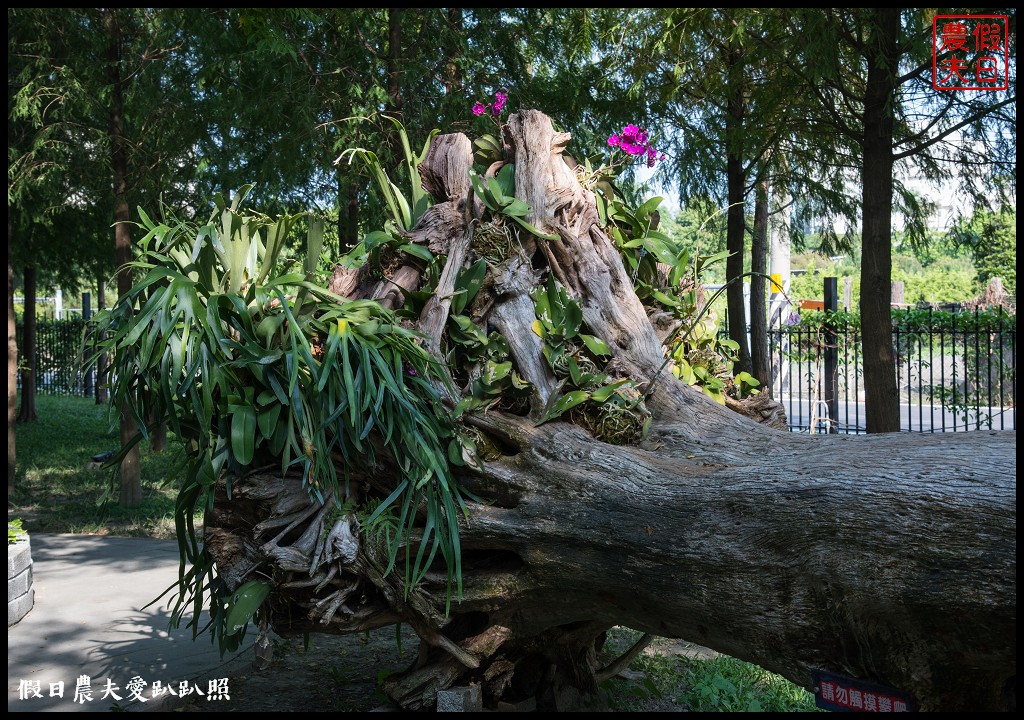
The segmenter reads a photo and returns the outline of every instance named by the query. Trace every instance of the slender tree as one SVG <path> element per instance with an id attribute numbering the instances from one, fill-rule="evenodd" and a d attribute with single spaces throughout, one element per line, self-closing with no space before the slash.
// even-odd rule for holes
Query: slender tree
<path id="1" fill-rule="evenodd" d="M 37 416 L 35 399 L 36 395 L 36 339 L 37 269 L 35 265 L 27 265 L 24 269 L 24 288 L 23 341 L 24 366 L 21 370 L 22 386 L 22 393 L 21 404 L 18 416 L 18 422 L 31 422 L 37 420 Z"/>
<path id="2" fill-rule="evenodd" d="M 14 307 L 14 275 L 10 255 L 8 253 L 8 294 L 7 298 L 8 320 L 8 428 L 7 432 L 8 442 L 8 493 L 15 488 L 16 474 L 16 414 L 17 353 L 16 330 Z M 9 216 L 8 222 L 9 248 L 12 237 L 12 223 Z"/>
<path id="3" fill-rule="evenodd" d="M 968 248 L 972 256 L 979 284 L 985 285 L 994 278 L 1000 278 L 1010 296 L 1016 295 L 1016 260 L 1017 254 L 1016 231 L 1016 210 L 1011 208 L 1003 208 L 997 211 L 980 210 L 975 212 L 969 220 L 963 220 L 954 227 L 951 233 L 957 245 Z"/>
<path id="4" fill-rule="evenodd" d="M 106 382 L 107 370 L 107 357 L 105 354 L 98 357 L 96 366 L 95 403 L 101 405 L 106 404 L 108 395 Z M 106 284 L 102 275 L 98 275 L 96 284 L 97 290 L 97 312 L 102 312 L 106 306 Z"/>
<path id="5" fill-rule="evenodd" d="M 768 312 L 766 301 L 767 288 L 766 279 L 767 271 L 769 219 L 769 181 L 764 179 L 757 182 L 755 201 L 751 250 L 750 311 L 751 361 L 752 373 L 762 384 L 762 391 L 772 396 L 772 374 L 769 354 L 767 328 Z"/>
<path id="6" fill-rule="evenodd" d="M 38 243 L 31 242 L 31 238 L 38 237 L 38 223 L 34 221 L 45 214 L 40 202 L 40 189 L 52 181 L 56 162 L 50 150 L 50 138 L 34 132 L 35 120 L 39 118 L 52 92 L 37 85 L 30 88 L 27 81 L 32 77 L 32 62 L 18 53 L 9 53 L 9 114 L 8 118 L 9 158 L 8 186 L 9 332 L 8 357 L 9 377 L 9 481 L 13 483 L 15 468 L 15 417 L 11 417 L 11 411 L 17 404 L 17 380 L 12 380 L 10 375 L 20 373 L 22 388 L 22 403 L 16 421 L 34 421 L 37 416 L 35 404 L 36 282 L 38 258 L 36 254 Z M 22 348 L 25 361 L 23 369 L 18 367 L 18 350 L 13 302 L 15 266 L 22 272 L 25 302 Z M 31 15 L 9 11 L 9 37 L 12 49 L 31 32 Z"/>
<path id="7" fill-rule="evenodd" d="M 863 48 L 867 67 L 863 103 L 863 203 L 861 285 L 861 304 L 864 374 L 866 398 L 865 407 L 866 425 L 869 432 L 899 432 L 899 395 L 895 370 L 896 361 L 892 340 L 892 321 L 890 307 L 893 174 L 894 161 L 892 152 L 895 93 L 898 69 L 899 10 L 895 8 L 877 8 Z"/>
<path id="8" fill-rule="evenodd" d="M 133 282 L 128 263 L 132 260 L 133 248 L 129 224 L 130 215 L 127 197 L 128 181 L 127 152 L 124 122 L 124 86 L 127 74 L 122 57 L 122 21 L 116 9 L 111 8 L 104 11 L 103 24 L 108 43 L 106 59 L 110 91 L 109 132 L 114 199 L 114 212 L 115 260 L 118 267 L 117 280 L 118 297 L 126 297 L 132 288 Z M 138 507 L 142 502 L 140 447 L 134 442 L 138 426 L 127 406 L 122 406 L 119 429 L 122 448 L 129 448 L 122 458 L 120 465 L 120 504 L 125 507 Z"/>
<path id="9" fill-rule="evenodd" d="M 387 27 L 388 31 L 387 46 L 387 63 L 386 67 L 387 83 L 387 111 L 400 115 L 402 108 L 401 78 L 402 72 L 402 8 L 387 8 Z"/>
<path id="10" fill-rule="evenodd" d="M 727 205 L 727 249 L 729 253 L 726 264 L 729 336 L 739 345 L 737 367 L 739 371 L 752 372 L 747 332 L 747 316 L 742 285 L 738 282 L 743 275 L 746 227 L 745 216 L 745 201 L 747 185 L 747 169 L 745 165 L 744 142 L 746 138 L 747 107 L 744 50 L 737 39 L 728 39 L 722 51 L 725 70 L 724 96 L 726 105 L 725 128 Z"/>

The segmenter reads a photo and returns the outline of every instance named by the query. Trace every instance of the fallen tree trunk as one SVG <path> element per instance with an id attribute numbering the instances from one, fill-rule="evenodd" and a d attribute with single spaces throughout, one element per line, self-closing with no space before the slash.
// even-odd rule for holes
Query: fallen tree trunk
<path id="1" fill-rule="evenodd" d="M 757 664 L 810 689 L 812 670 L 837 673 L 906 691 L 925 710 L 1006 710 L 1015 706 L 1015 433 L 978 432 L 937 435 L 797 436 L 723 408 L 667 372 L 661 343 L 595 210 L 594 198 L 560 157 L 567 139 L 539 112 L 523 112 L 511 117 L 505 145 L 516 165 L 516 195 L 531 204 L 529 222 L 558 241 L 520 234 L 520 251 L 490 266 L 490 277 L 474 306 L 477 324 L 504 333 L 517 369 L 534 387 L 532 406 L 521 414 L 495 409 L 467 416 L 484 462 L 456 476 L 475 498 L 460 529 L 463 591 L 448 604 L 448 576 L 441 565 L 407 593 L 400 572 L 387 573 L 383 541 L 361 528 L 357 512 L 311 502 L 298 479 L 257 472 L 221 490 L 207 519 L 206 544 L 230 589 L 257 575 L 272 578 L 270 624 L 281 635 L 310 632 L 347 633 L 402 622 L 409 623 L 424 641 L 414 665 L 385 683 L 386 692 L 405 709 L 432 709 L 439 688 L 480 683 L 486 704 L 536 697 L 540 708 L 569 709 L 620 666 L 597 667 L 598 652 L 607 629 L 621 624 L 653 635 L 685 639 Z M 633 379 L 645 390 L 652 423 L 643 442 L 615 446 L 566 421 L 535 423 L 558 385 L 532 331 L 527 292 L 550 271 L 580 304 L 585 324 L 612 352 L 605 371 Z M 422 172 L 439 206 L 417 238 L 452 262 L 418 322 L 432 331 L 427 345 L 438 354 L 456 271 L 482 256 L 473 233 L 483 211 L 461 180 L 472 163 L 467 143 L 441 135 Z M 389 495 L 398 474 L 397 460 L 379 453 L 377 466 L 350 469 L 349 483 L 359 498 Z M 338 284 L 356 298 L 373 286 L 349 272 Z M 748 415 L 778 422 L 776 411 L 761 401 Z M 419 268 L 411 264 L 391 277 L 420 277 Z"/>
<path id="2" fill-rule="evenodd" d="M 537 428 L 524 419 L 493 414 L 480 423 L 509 453 L 465 483 L 491 504 L 474 504 L 462 534 L 464 594 L 444 619 L 445 575 L 430 576 L 408 604 L 401 600 L 400 578 L 381 578 L 381 549 L 363 546 L 340 569 L 346 583 L 319 595 L 283 582 L 273 626 L 279 633 L 352 632 L 404 620 L 424 633 L 445 633 L 483 665 L 474 670 L 441 646 L 405 681 L 393 681 L 393 698 L 408 708 L 429 706 L 438 687 L 484 679 L 494 663 L 537 682 L 555 666 L 583 691 L 596 691 L 595 638 L 615 624 L 662 636 L 683 638 L 758 664 L 807 687 L 812 669 L 838 672 L 912 692 L 924 709 L 979 708 L 1002 709 L 1015 677 L 1015 436 L 1005 433 L 798 438 L 768 436 L 730 446 L 680 440 L 685 429 L 666 423 L 651 437 L 649 449 L 604 445 L 576 427 L 554 423 Z M 289 566 L 243 527 L 218 514 L 210 519 L 212 539 L 226 533 L 253 549 L 247 559 L 216 553 L 222 567 L 277 565 L 287 578 L 306 578 L 312 549 L 299 549 Z M 255 475 L 240 496 L 278 491 L 241 517 L 271 517 L 270 501 L 306 497 L 299 484 Z M 342 601 L 330 623 L 313 611 L 327 599 Z M 491 632 L 503 640 L 483 656 L 472 648 Z M 518 693 L 535 694 L 539 687 L 524 679 Z"/>

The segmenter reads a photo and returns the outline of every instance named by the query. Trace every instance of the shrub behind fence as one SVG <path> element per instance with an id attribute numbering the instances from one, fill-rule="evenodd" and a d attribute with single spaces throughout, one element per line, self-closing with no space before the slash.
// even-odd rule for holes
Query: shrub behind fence
<path id="1" fill-rule="evenodd" d="M 932 432 L 1015 428 L 1015 318 L 1000 309 L 957 312 L 926 310 L 894 310 L 894 343 L 901 400 L 901 420 L 905 430 Z M 864 433 L 863 387 L 859 316 L 848 312 L 805 313 L 797 324 L 769 330 L 774 395 L 785 407 L 792 431 Z M 83 367 L 83 338 L 87 322 L 79 316 L 60 320 L 37 320 L 37 393 L 91 396 L 95 390 L 95 373 Z M 24 367 L 22 323 L 17 324 L 19 367 Z M 834 353 L 834 380 L 825 372 L 827 352 Z M 833 394 L 829 394 L 828 382 L 835 382 Z"/>

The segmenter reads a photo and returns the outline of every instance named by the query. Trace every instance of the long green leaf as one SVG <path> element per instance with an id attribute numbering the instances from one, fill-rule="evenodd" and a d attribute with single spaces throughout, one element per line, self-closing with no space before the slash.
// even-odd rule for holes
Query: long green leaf
<path id="1" fill-rule="evenodd" d="M 268 595 L 270 590 L 269 584 L 258 580 L 252 580 L 239 587 L 231 597 L 226 622 L 225 632 L 232 634 L 242 629 L 249 621 Z"/>
<path id="2" fill-rule="evenodd" d="M 278 423 L 282 409 L 281 405 L 275 403 L 265 409 L 260 411 L 257 418 L 258 425 L 261 437 L 268 439 L 272 437 Z"/>
<path id="3" fill-rule="evenodd" d="M 251 405 L 233 406 L 231 417 L 231 445 L 233 454 L 240 464 L 244 466 L 252 462 L 254 451 L 254 443 L 257 426 L 256 413 Z"/>
<path id="4" fill-rule="evenodd" d="M 560 238 L 556 233 L 549 234 L 545 234 L 537 228 L 523 220 L 522 218 L 511 214 L 509 217 L 525 229 L 534 235 L 547 240 L 556 241 Z"/>
<path id="5" fill-rule="evenodd" d="M 433 255 L 428 248 L 412 243 L 407 243 L 398 247 L 401 251 L 429 262 L 433 259 Z"/>
<path id="6" fill-rule="evenodd" d="M 451 299 L 451 312 L 455 315 L 460 315 L 467 305 L 472 302 L 482 284 L 487 272 L 487 265 L 486 260 L 480 259 L 470 267 L 462 270 L 457 275 L 454 288 L 457 294 Z"/>
<path id="7" fill-rule="evenodd" d="M 591 397 L 594 401 L 600 403 L 604 402 L 614 394 L 620 388 L 632 382 L 630 379 L 624 379 L 609 384 L 597 389 L 592 392 Z"/>
<path id="8" fill-rule="evenodd" d="M 256 285 L 262 285 L 273 270 L 281 250 L 284 246 L 293 217 L 281 217 L 267 229 L 267 240 L 260 270 L 255 280 Z"/>
<path id="9" fill-rule="evenodd" d="M 500 193 L 505 196 L 515 196 L 515 167 L 514 163 L 505 163 L 498 171 L 495 180 L 499 188 Z"/>
<path id="10" fill-rule="evenodd" d="M 500 207 L 482 179 L 474 171 L 470 170 L 469 175 L 472 186 L 476 195 L 487 208 L 493 212 L 498 212 Z"/>
<path id="11" fill-rule="evenodd" d="M 581 333 L 579 336 L 590 351 L 596 355 L 601 356 L 606 356 L 611 354 L 611 349 L 603 340 L 595 336 Z"/>
<path id="12" fill-rule="evenodd" d="M 591 397 L 591 393 L 583 390 L 576 390 L 565 394 L 555 402 L 550 411 L 547 412 L 543 419 L 543 422 L 554 419 L 558 417 L 568 410 L 584 402 Z"/>

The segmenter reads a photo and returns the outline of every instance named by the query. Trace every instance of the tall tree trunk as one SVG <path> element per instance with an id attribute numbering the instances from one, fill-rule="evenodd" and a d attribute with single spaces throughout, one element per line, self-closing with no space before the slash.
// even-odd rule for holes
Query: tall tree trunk
<path id="1" fill-rule="evenodd" d="M 121 31 L 116 15 L 117 9 L 107 9 L 105 16 L 105 22 L 108 35 L 108 72 L 111 85 L 110 126 L 112 173 L 114 194 L 115 236 L 115 259 L 118 269 L 117 280 L 119 297 L 126 295 L 132 288 L 131 270 L 125 265 L 132 260 L 132 243 L 129 224 L 130 214 L 127 198 L 127 150 L 123 120 L 123 85 L 120 54 Z M 120 491 L 119 502 L 121 506 L 130 508 L 142 505 L 141 464 L 139 444 L 135 444 L 122 459 L 120 466 Z M 121 407 L 119 434 L 122 447 L 129 445 L 135 438 L 138 432 L 137 426 L 126 406 Z"/>
<path id="2" fill-rule="evenodd" d="M 147 424 L 149 428 L 149 447 L 151 452 L 156 453 L 161 453 L 165 451 L 167 447 L 167 426 L 166 422 L 153 422 L 154 418 L 152 414 L 147 419 Z"/>
<path id="3" fill-rule="evenodd" d="M 489 284 L 477 295 L 479 328 L 504 335 L 518 371 L 537 388 L 533 407 L 544 407 L 552 369 L 537 352 L 533 304 L 519 302 L 551 272 L 579 304 L 586 331 L 601 339 L 612 355 L 603 371 L 642 382 L 652 414 L 649 436 L 633 445 L 611 445 L 569 421 L 538 424 L 531 417 L 495 409 L 465 416 L 480 444 L 492 448 L 480 467 L 455 469 L 458 482 L 474 496 L 460 525 L 463 591 L 448 604 L 448 575 L 439 561 L 415 588 L 405 589 L 401 570 L 387 570 L 387 550 L 356 513 L 311 500 L 300 478 L 260 472 L 232 482 L 230 500 L 223 479 L 206 522 L 205 545 L 229 594 L 252 578 L 272 584 L 265 607 L 274 630 L 287 636 L 308 632 L 347 633 L 406 622 L 421 636 L 420 653 L 406 671 L 388 677 L 383 690 L 406 710 L 432 709 L 439 689 L 466 684 L 480 685 L 487 707 L 533 697 L 541 710 L 567 710 L 617 672 L 618 662 L 601 667 L 598 657 L 607 629 L 620 624 L 654 635 L 687 639 L 775 671 L 810 689 L 814 669 L 844 675 L 910 692 L 925 710 L 1006 710 L 1015 687 L 1015 433 L 982 433 L 946 435 L 804 436 L 772 429 L 724 408 L 663 370 L 664 350 L 614 245 L 602 227 L 593 198 L 561 157 L 569 134 L 555 132 L 548 118 L 535 110 L 511 116 L 507 127 L 516 160 L 516 195 L 531 205 L 529 223 L 560 238 L 547 244 L 521 237 L 525 253 L 490 268 Z M 429 190 L 438 202 L 410 236 L 448 258 L 434 297 L 415 322 L 438 352 L 458 268 L 475 260 L 471 231 L 478 223 L 465 175 L 472 162 L 468 137 L 436 136 L 420 173 L 452 180 Z M 380 451 L 376 462 L 350 467 L 347 487 L 359 499 L 383 498 L 395 489 L 402 461 Z"/>
<path id="4" fill-rule="evenodd" d="M 771 188 L 770 237 L 770 273 L 779 276 L 784 292 L 789 293 L 791 255 L 790 242 L 790 219 L 792 196 L 784 183 L 778 183 Z M 778 303 L 779 307 L 772 307 L 772 327 L 787 320 L 791 305 L 783 296 Z M 773 292 L 777 292 L 777 288 L 773 288 Z"/>
<path id="5" fill-rule="evenodd" d="M 866 426 L 869 433 L 899 432 L 900 428 L 899 415 L 899 398 L 892 333 L 891 302 L 891 224 L 893 181 L 893 106 L 898 62 L 899 10 L 895 8 L 875 8 L 868 46 L 867 82 L 864 105 L 863 202 L 860 310 L 862 318 Z"/>
<path id="6" fill-rule="evenodd" d="M 402 40 L 401 25 L 402 8 L 387 8 L 388 32 L 387 77 L 387 101 L 389 112 L 400 114 L 402 109 L 401 94 L 401 44 Z"/>
<path id="7" fill-rule="evenodd" d="M 744 270 L 745 207 L 746 175 L 743 163 L 742 136 L 746 109 L 743 88 L 742 51 L 733 45 L 726 50 L 729 100 L 726 118 L 727 168 L 727 218 L 726 245 L 729 255 L 726 261 L 727 303 L 729 337 L 739 345 L 735 372 L 753 372 L 747 336 L 747 322 L 742 277 Z"/>
<path id="8" fill-rule="evenodd" d="M 446 95 L 451 97 L 462 91 L 462 79 L 456 59 L 462 48 L 453 42 L 449 46 L 449 58 L 446 66 L 444 83 Z M 447 23 L 453 35 L 461 39 L 463 34 L 462 8 L 447 8 Z"/>
<path id="9" fill-rule="evenodd" d="M 750 307 L 750 323 L 752 371 L 753 376 L 761 382 L 761 391 L 771 396 L 772 392 L 772 381 L 767 332 L 767 311 L 766 300 L 767 286 L 765 278 L 767 269 L 768 225 L 768 193 L 767 180 L 758 182 L 755 202 L 754 223 L 751 252 Z"/>
<path id="10" fill-rule="evenodd" d="M 96 404 L 107 404 L 107 383 L 106 379 L 107 361 L 106 355 L 102 355 L 97 358 L 96 372 L 95 399 Z M 105 307 L 105 282 L 101 274 L 97 279 L 97 312 L 101 312 Z"/>
<path id="11" fill-rule="evenodd" d="M 781 286 L 772 288 L 772 300 L 769 310 L 769 327 L 773 332 L 787 322 L 792 310 L 788 295 L 790 288 L 790 245 L 789 226 L 791 195 L 785 183 L 778 183 L 771 189 L 772 209 L 769 215 L 770 219 L 770 273 L 779 279 Z M 770 383 L 773 391 L 777 387 L 782 391 L 788 384 L 789 365 L 786 342 L 780 334 L 779 339 L 781 352 L 770 353 L 771 371 Z M 787 164 L 785 157 L 781 157 L 782 164 Z"/>
<path id="12" fill-rule="evenodd" d="M 25 305 L 23 317 L 23 348 L 24 368 L 21 372 L 22 383 L 21 396 L 21 405 L 18 417 L 18 422 L 31 422 L 37 420 L 36 401 L 37 339 L 36 303 L 37 299 L 37 268 L 33 265 L 28 265 L 24 271 L 24 289 Z"/>
<path id="13" fill-rule="evenodd" d="M 8 268 L 8 420 L 8 493 L 14 489 L 16 476 L 16 431 L 17 409 L 17 362 L 18 352 L 16 336 L 16 322 L 14 308 L 14 276 L 10 253 L 12 245 L 12 222 L 9 215 L 8 226 L 9 241 Z"/>
<path id="14" fill-rule="evenodd" d="M 338 215 L 339 254 L 343 255 L 353 248 L 359 241 L 359 201 L 360 175 L 352 166 L 336 167 Z"/>
<path id="15" fill-rule="evenodd" d="M 167 447 L 167 439 L 168 427 L 166 421 L 156 422 L 156 410 L 152 404 L 147 404 L 148 409 L 146 418 L 145 418 L 149 436 L 149 448 L 150 452 L 158 454 L 164 452 Z M 158 198 L 163 195 L 158 191 L 155 193 Z"/>

